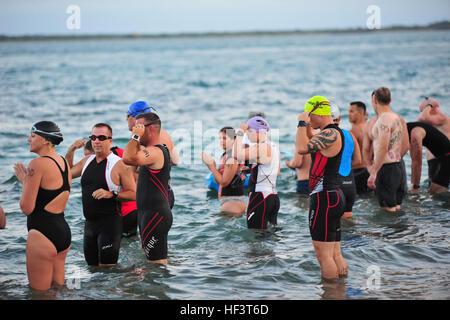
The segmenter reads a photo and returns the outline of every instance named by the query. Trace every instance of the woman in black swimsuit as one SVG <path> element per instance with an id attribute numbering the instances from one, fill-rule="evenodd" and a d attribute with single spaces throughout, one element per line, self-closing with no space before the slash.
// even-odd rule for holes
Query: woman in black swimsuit
<path id="1" fill-rule="evenodd" d="M 65 260 L 71 244 L 71 231 L 64 217 L 64 210 L 69 197 L 71 182 L 71 176 L 70 169 L 64 158 L 55 152 L 55 147 L 64 139 L 57 125 L 49 121 L 40 121 L 33 126 L 28 141 L 30 145 L 30 151 L 39 155 L 41 157 L 32 160 L 27 169 L 21 162 L 14 165 L 15 175 L 23 187 L 20 202 L 20 206 L 27 218 L 28 235 L 26 249 L 27 272 L 30 285 L 34 290 L 48 290 L 51 286 L 53 281 L 60 285 L 64 285 L 65 273 Z"/>

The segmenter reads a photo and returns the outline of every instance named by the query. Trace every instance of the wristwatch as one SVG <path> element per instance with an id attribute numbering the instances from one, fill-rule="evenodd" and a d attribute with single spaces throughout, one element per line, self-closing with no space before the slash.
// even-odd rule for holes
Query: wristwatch
<path id="1" fill-rule="evenodd" d="M 420 189 L 420 185 L 418 185 L 414 184 L 413 187 L 413 189 Z"/>
<path id="2" fill-rule="evenodd" d="M 112 199 L 117 199 L 118 195 L 118 192 L 116 191 L 112 191 L 113 195 Z"/>
<path id="3" fill-rule="evenodd" d="M 136 134 L 135 134 L 130 138 L 136 141 L 140 142 L 140 136 Z"/>
<path id="4" fill-rule="evenodd" d="M 301 120 L 298 122 L 297 128 L 298 127 L 307 127 L 308 125 L 305 121 Z"/>

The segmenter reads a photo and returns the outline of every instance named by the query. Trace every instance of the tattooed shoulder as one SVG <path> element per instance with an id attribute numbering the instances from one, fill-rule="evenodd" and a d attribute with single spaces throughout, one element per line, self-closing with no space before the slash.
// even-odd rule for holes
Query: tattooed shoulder
<path id="1" fill-rule="evenodd" d="M 338 135 L 338 131 L 334 129 L 327 129 L 323 131 L 322 131 L 318 134 L 312 137 L 310 141 L 307 146 L 308 148 L 308 153 L 311 153 L 320 151 L 328 148 L 335 142 L 336 142 Z"/>
<path id="2" fill-rule="evenodd" d="M 27 168 L 26 171 L 26 175 L 31 177 L 32 176 L 34 175 L 35 171 L 33 168 Z"/>
<path id="3" fill-rule="evenodd" d="M 150 155 L 149 151 L 146 149 L 142 149 L 142 153 L 143 152 L 145 157 L 149 157 Z"/>

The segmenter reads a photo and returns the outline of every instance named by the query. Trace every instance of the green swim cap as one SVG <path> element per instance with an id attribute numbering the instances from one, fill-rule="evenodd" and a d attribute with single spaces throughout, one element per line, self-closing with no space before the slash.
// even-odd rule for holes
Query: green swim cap
<path id="1" fill-rule="evenodd" d="M 331 110 L 330 103 L 327 98 L 326 98 L 322 96 L 315 96 L 311 98 L 305 103 L 304 110 L 306 112 L 310 112 L 313 114 L 322 116 L 326 116 L 331 115 Z"/>

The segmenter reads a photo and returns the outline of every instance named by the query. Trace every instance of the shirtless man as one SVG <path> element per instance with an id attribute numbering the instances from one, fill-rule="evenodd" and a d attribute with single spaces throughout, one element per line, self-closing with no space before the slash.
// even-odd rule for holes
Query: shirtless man
<path id="1" fill-rule="evenodd" d="M 448 146 L 448 141 L 450 138 L 450 117 L 446 116 L 439 108 L 439 101 L 433 98 L 425 97 L 419 107 L 421 113 L 417 122 L 408 123 L 408 130 L 410 131 L 411 147 L 410 155 L 412 160 L 411 169 L 411 175 L 412 193 L 419 193 L 422 164 L 422 145 L 427 147 L 426 157 L 428 164 L 428 171 L 430 186 L 429 192 L 433 194 L 438 194 L 446 191 L 449 183 L 450 168 L 449 159 L 450 155 L 446 155 Z M 432 126 L 445 136 L 444 137 L 428 126 Z"/>
<path id="2" fill-rule="evenodd" d="M 399 210 L 405 194 L 404 188 L 405 172 L 401 160 L 404 153 L 404 146 L 403 139 L 407 134 L 407 129 L 401 117 L 390 109 L 391 97 L 389 88 L 381 87 L 372 93 L 372 104 L 377 116 L 372 128 L 368 133 L 369 136 L 373 142 L 373 150 L 374 158 L 373 163 L 368 168 L 370 175 L 367 183 L 369 187 L 374 189 L 379 203 L 382 209 L 392 212 Z"/>
<path id="3" fill-rule="evenodd" d="M 356 139 L 358 143 L 360 151 L 362 150 L 363 144 L 363 135 L 364 129 L 366 125 L 366 106 L 363 102 L 358 101 L 351 102 L 348 110 L 349 122 L 353 125 L 350 131 Z M 363 161 L 358 165 L 352 167 L 355 181 L 356 189 L 357 194 L 361 194 L 370 191 L 367 186 L 367 180 L 370 175 L 367 169 L 367 165 Z"/>

